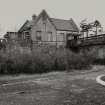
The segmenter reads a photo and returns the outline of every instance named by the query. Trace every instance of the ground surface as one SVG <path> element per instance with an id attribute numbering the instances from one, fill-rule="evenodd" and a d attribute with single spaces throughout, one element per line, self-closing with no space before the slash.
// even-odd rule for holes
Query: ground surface
<path id="1" fill-rule="evenodd" d="M 104 81 L 105 81 L 105 77 L 104 75 L 101 79 Z"/>
<path id="2" fill-rule="evenodd" d="M 84 71 L 86 72 L 81 71 L 71 72 L 55 72 L 41 75 L 37 75 L 25 76 L 26 75 L 18 76 L 13 76 L 15 77 L 9 76 L 1 76 L 0 79 L 0 105 L 105 105 L 105 87 L 100 85 L 101 84 L 96 83 L 96 77 L 101 74 L 105 74 L 105 67 L 95 66 L 92 71 Z"/>

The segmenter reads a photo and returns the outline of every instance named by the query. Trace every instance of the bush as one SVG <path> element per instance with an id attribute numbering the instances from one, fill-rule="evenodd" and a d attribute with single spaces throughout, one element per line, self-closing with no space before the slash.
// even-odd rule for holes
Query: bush
<path id="1" fill-rule="evenodd" d="M 0 51 L 0 74 L 10 74 L 27 73 L 42 73 L 54 71 L 59 71 L 75 69 L 82 69 L 90 67 L 93 61 L 93 57 L 92 59 L 93 54 L 92 53 L 88 53 L 86 54 L 82 52 L 80 53 L 74 53 L 69 50 L 65 49 L 57 49 L 49 47 L 39 47 L 31 51 L 31 50 L 27 48 L 23 48 L 17 45 L 18 46 L 14 46 L 8 47 L 4 50 Z"/>

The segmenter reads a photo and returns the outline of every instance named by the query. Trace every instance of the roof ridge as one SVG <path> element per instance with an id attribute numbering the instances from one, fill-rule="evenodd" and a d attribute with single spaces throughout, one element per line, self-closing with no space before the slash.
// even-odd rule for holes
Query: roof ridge
<path id="1" fill-rule="evenodd" d="M 53 18 L 49 17 L 49 16 L 45 10 L 44 10 L 36 17 L 35 21 L 31 20 L 32 19 L 28 20 L 27 21 L 28 24 L 29 22 L 28 26 L 31 27 L 37 23 L 37 22 L 40 18 L 40 17 L 45 15 L 45 18 L 48 18 L 49 20 L 55 28 L 55 29 L 62 30 L 69 30 L 67 31 L 71 30 L 75 31 L 76 29 L 78 32 L 78 28 L 72 18 L 71 18 L 67 20 L 67 19 Z M 26 24 L 24 25 L 23 26 L 21 29 L 24 27 L 25 27 Z M 29 23 L 34 23 L 32 25 Z"/>
<path id="2" fill-rule="evenodd" d="M 58 18 L 50 18 L 53 19 L 60 20 L 69 21 L 69 20 Z"/>

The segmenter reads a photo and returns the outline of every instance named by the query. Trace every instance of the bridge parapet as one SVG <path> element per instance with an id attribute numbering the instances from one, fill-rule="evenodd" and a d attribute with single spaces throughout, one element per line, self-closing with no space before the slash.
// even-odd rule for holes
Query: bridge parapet
<path id="1" fill-rule="evenodd" d="M 69 44 L 70 44 L 70 47 L 75 47 L 75 46 L 80 47 L 84 46 L 82 47 L 87 46 L 99 45 L 102 44 L 100 45 L 105 45 L 105 34 L 101 34 L 101 35 L 94 36 L 82 38 L 78 38 L 76 43 L 75 40 L 71 40 Z"/>

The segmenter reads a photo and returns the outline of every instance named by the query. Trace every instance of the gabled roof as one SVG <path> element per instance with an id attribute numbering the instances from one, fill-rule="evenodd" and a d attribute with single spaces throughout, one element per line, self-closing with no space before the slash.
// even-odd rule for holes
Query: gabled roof
<path id="1" fill-rule="evenodd" d="M 56 28 L 54 23 L 53 23 L 51 19 L 45 10 L 42 10 L 42 11 L 37 18 L 36 17 L 35 24 L 36 24 L 38 20 L 42 17 L 43 20 L 49 19 L 49 20 L 55 28 Z"/>
<path id="2" fill-rule="evenodd" d="M 79 31 L 77 27 L 72 19 L 71 20 L 67 20 L 59 19 L 51 18 L 51 19 L 57 30 L 66 31 Z"/>
<path id="3" fill-rule="evenodd" d="M 34 21 L 32 20 L 26 20 L 26 21 L 23 25 L 19 30 L 18 32 L 22 32 L 21 31 L 29 29 L 34 25 Z"/>
<path id="4" fill-rule="evenodd" d="M 30 27 L 34 25 L 34 21 L 32 20 L 30 20 L 27 25 L 26 27 Z"/>
<path id="5" fill-rule="evenodd" d="M 24 24 L 23 23 L 22 27 L 17 31 L 20 32 L 25 28 L 29 21 L 27 19 Z"/>
<path id="6" fill-rule="evenodd" d="M 48 18 L 52 24 L 56 29 L 56 30 L 65 31 L 74 31 L 78 32 L 79 30 L 77 26 L 73 20 L 74 19 L 66 20 L 62 19 L 50 18 L 46 11 L 44 10 L 39 14 L 40 15 L 36 17 L 36 20 L 32 21 L 34 20 L 30 20 L 29 22 L 29 20 L 25 22 L 25 24 L 21 27 L 19 31 L 31 28 L 35 23 L 38 23 L 36 22 L 40 19 L 41 15 L 43 18 Z"/>

